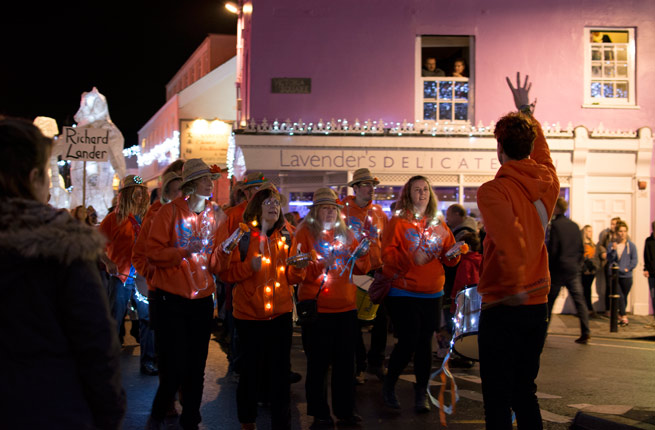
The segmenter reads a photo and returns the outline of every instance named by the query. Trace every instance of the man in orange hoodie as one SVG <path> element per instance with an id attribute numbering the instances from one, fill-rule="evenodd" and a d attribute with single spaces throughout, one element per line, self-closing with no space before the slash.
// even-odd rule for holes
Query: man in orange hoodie
<path id="1" fill-rule="evenodd" d="M 514 411 L 519 428 L 539 429 L 543 428 L 534 379 L 538 376 L 540 357 L 546 337 L 548 321 L 547 299 L 550 285 L 547 250 L 545 244 L 545 227 L 552 214 L 559 191 L 559 182 L 541 126 L 531 115 L 535 104 L 529 105 L 528 75 L 522 87 L 517 72 L 517 88 L 507 79 L 519 112 L 506 115 L 497 122 L 494 134 L 497 140 L 497 152 L 501 166 L 494 179 L 482 185 L 478 191 L 477 198 L 487 233 L 484 242 L 484 251 L 478 291 L 482 297 L 483 305 L 479 322 L 478 342 L 486 427 L 497 429 L 512 429 L 512 411 Z"/>

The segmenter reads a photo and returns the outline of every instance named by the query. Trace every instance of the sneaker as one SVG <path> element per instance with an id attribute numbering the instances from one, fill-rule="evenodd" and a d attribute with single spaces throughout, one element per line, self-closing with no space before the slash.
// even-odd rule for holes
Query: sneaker
<path id="1" fill-rule="evenodd" d="M 142 374 L 150 376 L 155 376 L 159 374 L 158 369 L 156 365 L 152 362 L 146 362 L 140 366 L 140 371 Z"/>
<path id="2" fill-rule="evenodd" d="M 355 384 L 358 385 L 364 385 L 367 379 L 363 372 L 358 372 L 355 376 Z"/>
<path id="3" fill-rule="evenodd" d="M 310 428 L 313 429 L 318 429 L 333 428 L 334 426 L 334 421 L 331 416 L 326 416 L 328 417 L 314 417 L 313 423 L 311 424 Z"/>
<path id="4" fill-rule="evenodd" d="M 337 425 L 340 426 L 358 426 L 362 421 L 362 417 L 356 414 L 352 415 L 347 417 L 342 418 L 338 418 Z"/>

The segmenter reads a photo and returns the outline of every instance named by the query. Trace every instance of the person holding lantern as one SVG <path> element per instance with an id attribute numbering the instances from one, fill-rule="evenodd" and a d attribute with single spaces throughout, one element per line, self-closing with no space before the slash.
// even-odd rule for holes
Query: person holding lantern
<path id="1" fill-rule="evenodd" d="M 169 407 L 179 387 L 184 407 L 178 423 L 185 429 L 197 429 L 201 420 L 200 409 L 203 389 L 205 364 L 207 359 L 214 305 L 212 295 L 216 289 L 212 272 L 218 272 L 220 268 L 209 264 L 215 231 L 225 219 L 225 215 L 218 205 L 209 200 L 213 190 L 213 181 L 220 176 L 220 169 L 216 166 L 209 167 L 200 159 L 190 159 L 183 166 L 181 187 L 183 195 L 162 207 L 154 217 L 147 240 L 146 258 L 155 267 L 151 282 L 154 289 L 152 297 L 157 314 L 154 324 L 160 371 L 159 386 L 153 402 L 147 428 L 158 428 L 163 425 Z"/>
<path id="2" fill-rule="evenodd" d="M 239 341 L 240 361 L 237 394 L 237 412 L 242 429 L 255 429 L 258 398 L 262 394 L 271 401 L 271 411 L 272 429 L 290 429 L 290 381 L 288 375 L 292 336 L 293 291 L 287 280 L 286 264 L 290 242 L 282 232 L 285 222 L 281 209 L 281 197 L 273 185 L 262 188 L 251 197 L 243 214 L 243 221 L 249 229 L 230 254 L 229 265 L 218 274 L 223 281 L 234 284 L 232 295 L 233 317 Z M 224 253 L 222 245 L 217 242 L 214 253 Z"/>
<path id="3" fill-rule="evenodd" d="M 291 249 L 292 256 L 314 252 L 319 257 L 314 261 L 310 261 L 306 267 L 289 266 L 288 278 L 290 283 L 299 284 L 298 301 L 316 300 L 316 315 L 315 320 L 302 326 L 302 336 L 307 358 L 306 394 L 308 415 L 314 416 L 314 426 L 334 425 L 328 404 L 326 383 L 329 366 L 332 366 L 331 387 L 333 413 L 342 425 L 356 425 L 362 418 L 355 413 L 354 372 L 355 351 L 359 327 L 356 312 L 356 287 L 351 280 L 351 273 L 364 274 L 371 270 L 367 247 L 360 245 L 354 234 L 347 227 L 341 217 L 342 206 L 338 203 L 336 194 L 331 188 L 320 188 L 313 194 L 313 203 L 308 214 L 296 230 Z"/>
<path id="4" fill-rule="evenodd" d="M 134 175 L 128 175 L 122 181 L 119 189 L 116 209 L 107 215 L 100 225 L 99 229 L 107 239 L 107 254 L 104 261 L 108 272 L 112 276 L 109 288 L 113 314 L 117 324 L 117 333 L 120 333 L 130 301 L 135 300 L 139 323 L 140 365 L 141 373 L 148 375 L 157 375 L 158 369 L 155 360 L 154 336 L 149 324 L 149 306 L 147 298 L 140 293 L 136 287 L 137 272 L 131 261 L 133 247 L 141 229 L 142 221 L 148 208 L 149 201 L 148 190 L 141 177 Z"/>
<path id="5" fill-rule="evenodd" d="M 374 276 L 375 272 L 382 269 L 381 244 L 381 237 L 387 222 L 387 217 L 380 206 L 372 203 L 375 187 L 379 184 L 379 180 L 372 175 L 369 169 L 363 168 L 355 171 L 352 179 L 347 185 L 353 188 L 354 195 L 346 197 L 342 202 L 344 206 L 343 212 L 347 226 L 354 234 L 358 241 L 365 237 L 370 241 L 369 253 L 371 265 L 370 277 Z M 356 352 L 356 381 L 359 385 L 365 381 L 363 374 L 365 370 L 370 374 L 375 375 L 382 381 L 384 377 L 384 362 L 388 331 L 388 325 L 386 311 L 383 305 L 378 308 L 372 323 L 370 348 L 367 357 L 362 331 L 359 331 L 358 342 Z"/>
<path id="6" fill-rule="evenodd" d="M 432 360 L 432 335 L 439 328 L 445 278 L 444 265 L 453 266 L 459 262 L 459 256 L 449 259 L 445 254 L 456 242 L 443 217 L 437 217 L 437 199 L 427 178 L 423 176 L 413 176 L 404 186 L 392 217 L 383 236 L 382 247 L 383 272 L 385 277 L 394 279 L 385 301 L 398 340 L 392 352 L 383 386 L 383 402 L 390 407 L 398 410 L 400 406 L 395 393 L 395 383 L 413 355 L 416 380 L 415 389 L 415 412 L 426 412 L 430 409 L 427 392 Z"/>

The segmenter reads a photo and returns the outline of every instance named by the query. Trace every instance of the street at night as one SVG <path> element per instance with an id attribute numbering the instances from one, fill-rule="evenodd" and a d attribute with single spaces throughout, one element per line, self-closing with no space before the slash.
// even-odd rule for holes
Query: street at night
<path id="1" fill-rule="evenodd" d="M 568 430 L 577 412 L 582 409 L 589 416 L 642 429 L 655 429 L 655 387 L 652 373 L 655 363 L 655 330 L 644 327 L 652 317 L 633 317 L 629 327 L 620 328 L 618 333 L 609 333 L 609 319 L 603 318 L 591 320 L 592 338 L 588 345 L 575 344 L 574 340 L 579 334 L 578 319 L 571 315 L 554 315 L 542 357 L 540 374 L 537 380 L 539 401 L 546 430 Z M 402 409 L 398 412 L 387 409 L 382 402 L 381 393 L 382 383 L 370 374 L 366 383 L 357 387 L 357 409 L 363 420 L 362 429 L 395 429 L 402 428 L 425 429 L 441 428 L 438 410 L 434 406 L 429 414 L 416 414 L 413 409 L 413 376 L 411 366 L 401 378 L 397 390 Z M 236 382 L 226 375 L 228 363 L 217 342 L 212 340 L 205 375 L 201 429 L 239 429 L 239 424 L 236 413 Z M 127 430 L 143 429 L 146 423 L 157 386 L 157 378 L 139 374 L 139 349 L 133 338 L 127 336 L 123 350 L 122 363 L 123 379 L 128 398 L 128 408 L 123 428 Z M 484 429 L 484 422 L 479 373 L 479 364 L 475 364 L 471 369 L 452 368 L 460 397 L 454 414 L 446 417 L 449 429 Z M 309 429 L 312 421 L 307 415 L 304 385 L 306 361 L 300 342 L 300 332 L 297 328 L 293 337 L 292 358 L 292 369 L 304 375 L 302 381 L 292 385 L 292 429 Z M 270 429 L 269 409 L 260 406 L 257 422 L 258 430 Z M 431 393 L 436 396 L 439 390 L 437 383 L 432 381 Z M 440 362 L 435 359 L 432 370 L 438 370 Z M 393 338 L 390 334 L 387 353 L 391 350 Z M 366 332 L 363 339 L 368 340 Z"/>

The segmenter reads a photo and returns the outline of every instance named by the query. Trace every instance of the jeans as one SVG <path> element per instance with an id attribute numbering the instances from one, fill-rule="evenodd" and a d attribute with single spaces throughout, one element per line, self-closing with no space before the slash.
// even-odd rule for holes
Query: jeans
<path id="1" fill-rule="evenodd" d="M 114 314 L 113 314 L 117 324 L 117 333 L 120 333 L 120 328 L 127 312 L 130 301 L 134 299 L 138 316 L 139 330 L 139 337 L 141 366 L 148 362 L 154 362 L 156 357 L 155 350 L 155 343 L 154 333 L 149 324 L 149 304 L 135 296 L 136 288 L 135 284 L 124 285 L 120 279 L 116 277 L 112 277 L 113 289 L 115 291 Z"/>
<path id="2" fill-rule="evenodd" d="M 581 280 L 585 302 L 589 311 L 593 311 L 594 310 L 591 298 L 592 296 L 592 291 L 591 286 L 592 288 L 593 281 L 596 275 L 594 274 L 581 274 Z"/>
<path id="3" fill-rule="evenodd" d="M 479 323 L 478 343 L 486 428 L 512 430 L 512 410 L 516 415 L 518 429 L 540 430 L 544 428 L 536 395 L 537 387 L 535 383 L 540 367 L 540 358 L 546 337 L 548 311 L 546 303 L 538 305 L 510 306 L 501 305 L 482 310 Z"/>
<path id="4" fill-rule="evenodd" d="M 568 277 L 558 278 L 553 278 L 551 282 L 551 288 L 548 297 L 548 321 L 550 321 L 552 312 L 552 308 L 562 286 L 566 287 L 574 302 L 580 323 L 581 335 L 586 336 L 590 334 L 588 309 L 585 303 L 585 299 L 583 293 L 580 275 L 577 273 Z"/>

